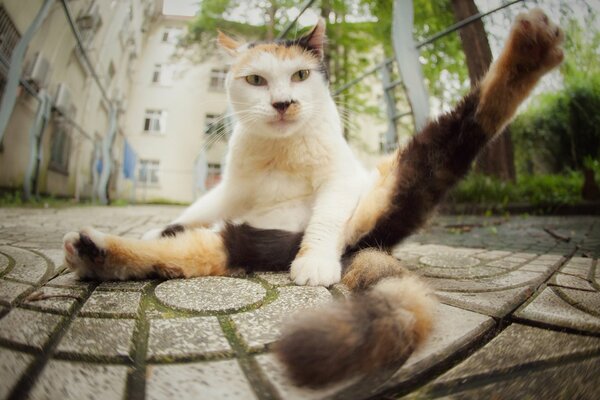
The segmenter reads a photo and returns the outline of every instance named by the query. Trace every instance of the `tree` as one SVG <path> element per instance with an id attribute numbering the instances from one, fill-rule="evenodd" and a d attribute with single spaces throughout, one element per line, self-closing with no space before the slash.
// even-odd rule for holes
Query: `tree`
<path id="1" fill-rule="evenodd" d="M 484 27 L 483 22 L 479 20 L 461 29 L 460 36 L 466 59 L 471 86 L 475 86 L 480 79 L 485 75 L 492 61 L 492 54 Z M 486 175 L 491 175 L 504 180 L 515 180 L 515 173 L 513 147 L 509 128 L 506 128 L 502 135 L 495 141 L 487 147 L 477 161 L 477 171 Z M 452 6 L 456 21 L 461 21 L 479 12 L 474 0 L 452 0 Z"/>

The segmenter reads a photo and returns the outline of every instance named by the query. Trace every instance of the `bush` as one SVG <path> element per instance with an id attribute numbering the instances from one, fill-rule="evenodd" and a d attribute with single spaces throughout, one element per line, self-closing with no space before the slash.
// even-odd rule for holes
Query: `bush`
<path id="1" fill-rule="evenodd" d="M 564 174 L 534 175 L 525 175 L 519 176 L 516 183 L 506 182 L 487 176 L 475 174 L 470 175 L 457 186 L 450 194 L 449 200 L 458 203 L 470 203 L 483 204 L 491 206 L 505 206 L 510 203 L 527 203 L 536 207 L 551 207 L 570 204 L 575 204 L 581 201 L 581 190 L 583 183 L 583 177 L 581 172 L 571 172 Z"/>

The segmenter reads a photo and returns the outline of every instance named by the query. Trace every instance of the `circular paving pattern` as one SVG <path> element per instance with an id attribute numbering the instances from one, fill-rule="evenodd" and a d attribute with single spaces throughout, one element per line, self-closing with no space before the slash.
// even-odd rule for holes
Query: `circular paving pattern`
<path id="1" fill-rule="evenodd" d="M 243 279 L 223 277 L 207 277 L 190 279 L 166 281 L 158 285 L 155 290 L 155 295 L 164 305 L 185 310 L 205 312 L 216 311 L 224 311 L 236 309 L 253 304 L 263 299 L 266 294 L 265 288 L 259 284 Z"/>
<path id="2" fill-rule="evenodd" d="M 421 257 L 419 261 L 423 264 L 434 267 L 451 268 L 466 268 L 474 266 L 480 263 L 476 258 L 465 256 L 457 255 L 449 253 L 441 253 L 443 254 L 429 255 Z"/>

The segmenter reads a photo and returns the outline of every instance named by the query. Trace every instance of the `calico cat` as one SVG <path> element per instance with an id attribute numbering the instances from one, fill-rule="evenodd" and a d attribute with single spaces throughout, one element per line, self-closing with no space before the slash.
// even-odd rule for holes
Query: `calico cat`
<path id="1" fill-rule="evenodd" d="M 408 145 L 381 163 L 376 172 L 365 171 L 355 159 L 342 135 L 339 116 L 329 92 L 327 75 L 323 63 L 325 25 L 322 20 L 305 36 L 296 40 L 242 44 L 220 32 L 218 42 L 234 59 L 226 84 L 237 122 L 230 144 L 225 174 L 222 183 L 187 209 L 174 223 L 161 231 L 162 238 L 136 240 L 104 234 L 90 228 L 66 234 L 64 243 L 66 265 L 83 277 L 98 279 L 138 279 L 154 276 L 173 278 L 228 274 L 241 268 L 247 272 L 290 269 L 292 279 L 299 285 L 330 285 L 341 280 L 355 292 L 353 298 L 322 310 L 307 313 L 285 329 L 274 349 L 297 384 L 319 386 L 356 374 L 403 362 L 430 332 L 435 301 L 428 287 L 386 252 L 422 225 L 450 188 L 466 174 L 479 151 L 500 132 L 542 76 L 561 62 L 563 33 L 539 8 L 518 16 L 503 51 L 481 82 L 450 112 L 429 123 Z"/>

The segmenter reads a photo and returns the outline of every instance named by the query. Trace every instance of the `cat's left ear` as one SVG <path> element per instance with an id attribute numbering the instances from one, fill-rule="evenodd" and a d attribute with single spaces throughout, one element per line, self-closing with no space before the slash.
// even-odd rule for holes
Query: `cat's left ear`
<path id="1" fill-rule="evenodd" d="M 238 54 L 238 49 L 240 49 L 243 44 L 223 33 L 222 31 L 218 30 L 217 42 L 221 48 L 222 48 L 230 55 L 234 57 Z"/>
<path id="2" fill-rule="evenodd" d="M 304 36 L 299 39 L 300 44 L 304 47 L 314 51 L 318 54 L 320 58 L 324 58 L 324 47 L 326 40 L 326 24 L 324 18 L 319 18 L 318 22 L 308 34 Z"/>

